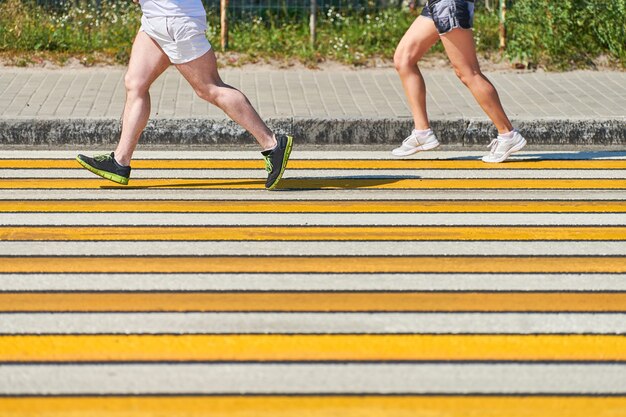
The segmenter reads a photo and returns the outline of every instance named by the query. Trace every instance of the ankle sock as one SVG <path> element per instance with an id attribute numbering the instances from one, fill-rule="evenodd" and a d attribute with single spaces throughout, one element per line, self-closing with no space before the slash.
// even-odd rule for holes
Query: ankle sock
<path id="1" fill-rule="evenodd" d="M 422 130 L 414 129 L 412 133 L 418 137 L 421 138 L 425 138 L 434 132 L 431 131 L 433 130 L 429 128 L 430 129 Z"/>
<path id="2" fill-rule="evenodd" d="M 504 139 L 511 139 L 513 138 L 516 131 L 515 129 L 514 129 L 510 131 L 510 132 L 502 134 L 498 134 L 498 137 Z"/>

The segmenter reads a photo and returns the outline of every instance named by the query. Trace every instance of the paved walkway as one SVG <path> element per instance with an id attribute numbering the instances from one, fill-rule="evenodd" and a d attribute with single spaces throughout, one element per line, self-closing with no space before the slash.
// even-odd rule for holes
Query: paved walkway
<path id="1" fill-rule="evenodd" d="M 430 415 L 566 416 L 622 415 L 626 407 L 626 196 L 624 152 L 522 152 L 503 165 L 483 164 L 475 152 L 434 152 L 403 160 L 391 159 L 388 152 L 295 152 L 279 191 L 263 191 L 264 172 L 257 152 L 137 152 L 131 184 L 125 187 L 97 178 L 76 164 L 73 152 L 3 152 L 0 156 L 0 417 L 32 417 L 44 415 L 151 416 L 228 416 L 291 417 L 368 416 Z"/>
<path id="2" fill-rule="evenodd" d="M 254 70 L 225 69 L 220 72 L 226 82 L 242 90 L 265 118 L 293 117 L 316 118 L 410 118 L 400 80 L 393 69 L 352 71 Z M 123 69 L 44 70 L 3 68 L 0 72 L 0 118 L 120 118 L 124 103 Z M 506 109 L 512 118 L 530 119 L 553 118 L 575 119 L 598 118 L 626 118 L 626 73 L 577 71 L 564 73 L 498 72 L 488 75 L 498 89 Z M 225 117 L 221 111 L 198 98 L 186 82 L 175 69 L 169 69 L 154 85 L 151 91 L 154 118 L 212 118 Z M 469 92 L 449 69 L 423 71 L 427 82 L 429 111 L 432 119 L 485 117 Z"/>

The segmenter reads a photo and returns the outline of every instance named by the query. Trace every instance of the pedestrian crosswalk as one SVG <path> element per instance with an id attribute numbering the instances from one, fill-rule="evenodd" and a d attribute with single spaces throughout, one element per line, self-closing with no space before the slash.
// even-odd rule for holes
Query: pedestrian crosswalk
<path id="1" fill-rule="evenodd" d="M 400 161 L 380 152 L 294 151 L 279 191 L 264 191 L 264 170 L 258 152 L 138 151 L 130 186 L 119 186 L 93 176 L 72 160 L 75 154 L 64 151 L 6 151 L 0 160 L 0 416 L 348 416 L 626 416 L 626 155 L 622 152 L 528 152 L 502 164 L 484 164 L 474 152 L 433 152 Z"/>

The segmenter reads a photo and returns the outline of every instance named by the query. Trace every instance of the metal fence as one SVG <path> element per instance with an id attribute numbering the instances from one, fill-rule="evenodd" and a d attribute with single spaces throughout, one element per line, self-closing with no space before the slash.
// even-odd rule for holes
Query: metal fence
<path id="1" fill-rule="evenodd" d="M 310 0 L 229 0 L 229 8 L 242 12 L 255 12 L 271 10 L 279 12 L 287 12 L 308 11 L 310 7 Z M 411 0 L 316 0 L 317 6 L 321 9 L 326 9 L 331 8 L 339 10 L 377 10 L 389 7 L 399 7 L 407 3 Z M 73 4 L 77 5 L 86 3 L 97 4 L 104 2 L 110 2 L 127 3 L 132 0 L 21 0 L 25 3 L 30 1 L 40 5 L 53 7 L 68 4 Z M 207 10 L 215 11 L 220 9 L 220 0 L 202 0 Z M 424 4 L 427 0 L 413 0 L 420 4 Z M 6 0 L 0 0 L 1 3 Z"/>

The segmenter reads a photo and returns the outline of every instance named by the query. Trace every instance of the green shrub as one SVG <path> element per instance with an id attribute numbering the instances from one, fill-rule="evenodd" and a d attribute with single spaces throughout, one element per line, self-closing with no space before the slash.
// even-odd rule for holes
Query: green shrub
<path id="1" fill-rule="evenodd" d="M 308 15 L 287 10 L 259 11 L 249 15 L 241 14 L 234 16 L 230 24 L 230 56 L 240 63 L 265 59 L 302 62 L 310 66 L 324 60 L 333 60 L 352 65 L 365 64 L 373 59 L 391 60 L 398 42 L 417 15 L 407 9 L 391 8 L 369 12 L 331 8 L 320 10 L 316 48 L 309 45 Z M 626 0 L 511 0 L 507 21 L 508 42 L 506 53 L 510 59 L 558 69 L 593 65 L 592 61 L 600 55 L 607 55 L 614 61 L 626 67 Z M 98 7 L 93 0 L 69 0 L 54 7 L 39 6 L 35 0 L 0 0 L 0 52 L 23 52 L 16 62 L 34 52 L 53 53 L 64 59 L 73 54 L 83 54 L 86 62 L 94 61 L 94 54 L 101 54 L 120 63 L 127 63 L 132 41 L 140 24 L 140 7 L 129 0 L 101 0 Z M 498 15 L 479 7 L 475 16 L 475 35 L 477 50 L 486 55 L 499 52 Z M 219 45 L 219 12 L 212 7 L 208 12 L 208 37 L 215 46 Z M 439 42 L 433 49 L 435 53 L 444 51 Z"/>
<path id="2" fill-rule="evenodd" d="M 510 8 L 507 17 L 507 55 L 513 60 L 537 64 L 560 69 L 578 66 L 593 66 L 593 59 L 606 52 L 614 59 L 625 63 L 624 45 L 626 45 L 626 37 L 624 31 L 624 23 L 626 19 L 626 0 L 515 0 Z"/>

